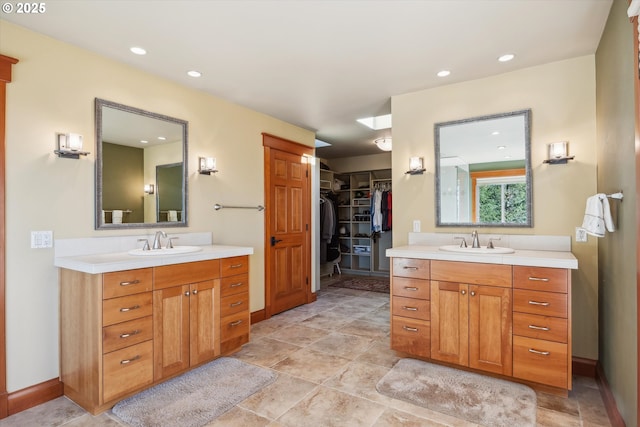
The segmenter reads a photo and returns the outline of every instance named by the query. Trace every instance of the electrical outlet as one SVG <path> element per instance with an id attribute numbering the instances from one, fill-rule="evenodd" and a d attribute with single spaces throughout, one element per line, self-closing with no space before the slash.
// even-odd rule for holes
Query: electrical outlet
<path id="1" fill-rule="evenodd" d="M 53 231 L 31 231 L 31 248 L 53 248 Z"/>
<path id="2" fill-rule="evenodd" d="M 580 227 L 576 227 L 575 231 L 576 233 L 575 238 L 576 242 L 587 242 L 587 234 L 585 229 Z"/>
<path id="3" fill-rule="evenodd" d="M 421 221 L 419 220 L 413 220 L 413 232 L 420 232 L 421 230 Z"/>

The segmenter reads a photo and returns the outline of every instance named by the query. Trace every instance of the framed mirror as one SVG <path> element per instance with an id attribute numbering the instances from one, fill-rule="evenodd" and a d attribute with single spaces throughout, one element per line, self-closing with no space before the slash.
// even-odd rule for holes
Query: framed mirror
<path id="1" fill-rule="evenodd" d="M 436 226 L 532 227 L 532 179 L 530 149 L 530 123 L 531 109 L 472 118 L 435 124 L 436 193 Z"/>
<path id="2" fill-rule="evenodd" d="M 96 137 L 96 150 L 95 229 L 108 229 L 163 227 L 187 227 L 187 175 L 188 123 L 183 120 L 96 98 L 95 103 Z"/>

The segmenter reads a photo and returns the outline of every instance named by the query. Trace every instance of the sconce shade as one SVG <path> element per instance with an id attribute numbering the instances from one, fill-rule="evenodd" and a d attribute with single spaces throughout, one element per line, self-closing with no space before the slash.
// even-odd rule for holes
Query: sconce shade
<path id="1" fill-rule="evenodd" d="M 574 159 L 574 156 L 568 156 L 568 141 L 561 141 L 548 144 L 548 159 L 542 163 L 555 164 L 566 164 L 570 160 Z"/>
<path id="2" fill-rule="evenodd" d="M 58 157 L 78 159 L 80 155 L 87 155 L 90 153 L 82 151 L 83 143 L 83 139 L 82 135 L 71 133 L 57 133 L 56 136 L 57 149 L 53 152 L 58 155 Z"/>
<path id="3" fill-rule="evenodd" d="M 419 174 L 423 174 L 426 170 L 424 167 L 424 162 L 422 157 L 410 157 L 410 166 L 409 171 L 405 172 L 407 174 L 415 175 Z"/>
<path id="4" fill-rule="evenodd" d="M 145 185 L 144 186 L 144 192 L 147 194 L 154 194 L 155 187 L 154 184 L 147 184 Z"/>
<path id="5" fill-rule="evenodd" d="M 210 157 L 199 157 L 199 173 L 208 175 L 218 172 L 216 165 L 216 158 Z"/>
<path id="6" fill-rule="evenodd" d="M 386 138 L 379 138 L 374 141 L 374 142 L 378 147 L 380 149 L 383 151 L 391 151 L 392 149 L 392 138 L 384 137 Z"/>

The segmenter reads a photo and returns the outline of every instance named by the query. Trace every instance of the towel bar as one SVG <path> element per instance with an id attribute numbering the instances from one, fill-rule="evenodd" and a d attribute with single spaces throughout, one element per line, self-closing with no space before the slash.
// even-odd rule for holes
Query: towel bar
<path id="1" fill-rule="evenodd" d="M 607 198 L 616 199 L 622 201 L 623 199 L 623 192 L 621 191 L 616 193 L 606 195 L 608 196 L 607 197 Z"/>
<path id="2" fill-rule="evenodd" d="M 214 207 L 215 210 L 220 210 L 224 208 L 243 209 L 256 209 L 259 211 L 265 210 L 264 206 L 260 205 L 256 206 L 224 206 L 219 204 L 215 204 Z"/>

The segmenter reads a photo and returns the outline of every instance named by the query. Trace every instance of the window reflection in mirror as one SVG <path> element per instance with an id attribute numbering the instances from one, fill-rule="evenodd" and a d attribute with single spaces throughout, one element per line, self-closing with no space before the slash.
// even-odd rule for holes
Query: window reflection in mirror
<path id="1" fill-rule="evenodd" d="M 181 120 L 96 98 L 96 132 L 97 136 L 96 181 L 96 228 L 100 229 L 166 226 L 168 221 L 174 226 L 186 226 L 187 178 L 187 122 Z M 154 185 L 153 193 L 144 191 L 145 186 Z"/>
<path id="2" fill-rule="evenodd" d="M 532 190 L 530 156 L 530 110 L 512 112 L 435 124 L 436 178 L 436 226 L 497 226 L 532 227 Z"/>

